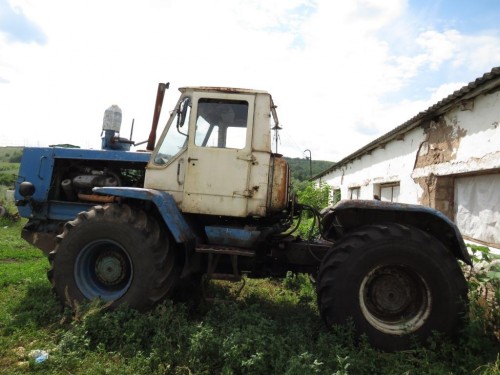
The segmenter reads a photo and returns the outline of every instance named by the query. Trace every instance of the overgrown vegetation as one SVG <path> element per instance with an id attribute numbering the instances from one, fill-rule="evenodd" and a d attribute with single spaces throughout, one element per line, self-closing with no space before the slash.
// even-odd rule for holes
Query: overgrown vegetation
<path id="1" fill-rule="evenodd" d="M 428 346 L 393 354 L 377 352 L 365 342 L 354 344 L 352 327 L 338 327 L 332 332 L 327 332 L 318 316 L 314 286 L 308 276 L 290 274 L 283 280 L 246 280 L 246 285 L 239 294 L 240 285 L 214 281 L 205 285 L 205 300 L 180 303 L 165 302 L 149 313 L 139 313 L 124 307 L 110 313 L 97 303 L 80 307 L 76 314 L 61 310 L 52 294 L 45 274 L 49 264 L 41 252 L 20 239 L 21 222 L 12 222 L 0 217 L 0 373 L 17 374 L 33 373 L 44 374 L 254 374 L 360 374 L 500 374 L 500 344 L 497 338 L 499 289 L 495 257 L 483 248 L 475 248 L 477 259 L 486 262 L 469 275 L 471 305 L 469 318 L 457 345 L 444 341 L 438 336 L 429 341 Z M 48 358 L 39 364 L 29 354 L 35 348 L 48 352 Z"/>
<path id="2" fill-rule="evenodd" d="M 308 179 L 313 176 L 325 170 L 335 163 L 328 161 L 314 160 L 310 163 L 309 159 L 293 158 L 285 158 L 292 172 L 291 181 L 292 179 L 292 188 L 298 199 L 299 203 L 309 206 L 319 211 L 323 208 L 328 206 L 332 199 L 332 192 L 331 187 L 327 184 L 323 184 L 319 187 L 313 182 Z M 300 221 L 297 234 L 306 239 L 311 239 L 315 237 L 319 234 L 318 224 L 310 211 L 306 211 Z"/>
<path id="3" fill-rule="evenodd" d="M 306 205 L 317 211 L 319 211 L 328 206 L 331 202 L 331 185 L 324 183 L 317 187 L 314 182 L 307 181 L 301 191 L 300 189 L 297 193 L 298 202 L 304 205 Z M 298 228 L 298 233 L 302 238 L 311 239 L 319 235 L 319 224 L 316 217 L 312 213 L 311 211 L 305 211 Z"/>
<path id="4" fill-rule="evenodd" d="M 475 266 L 468 274 L 468 280 L 471 290 L 471 298 L 475 301 L 475 305 L 480 307 L 476 310 L 470 312 L 476 321 L 483 325 L 483 329 L 493 333 L 499 341 L 500 339 L 500 256 L 491 253 L 488 247 L 469 244 L 469 248 L 472 255 Z"/>

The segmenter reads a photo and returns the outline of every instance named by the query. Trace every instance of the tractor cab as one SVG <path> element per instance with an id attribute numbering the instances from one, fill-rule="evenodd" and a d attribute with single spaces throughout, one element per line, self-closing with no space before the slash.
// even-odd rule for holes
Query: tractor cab
<path id="1" fill-rule="evenodd" d="M 288 167 L 281 155 L 273 154 L 271 148 L 271 135 L 272 127 L 277 128 L 278 122 L 271 95 L 263 91 L 206 87 L 189 87 L 180 89 L 181 96 L 160 137 L 147 167 L 145 181 L 145 188 L 166 191 L 172 195 L 181 211 L 187 213 L 242 217 L 252 216 L 263 217 L 286 208 L 288 200 Z"/>

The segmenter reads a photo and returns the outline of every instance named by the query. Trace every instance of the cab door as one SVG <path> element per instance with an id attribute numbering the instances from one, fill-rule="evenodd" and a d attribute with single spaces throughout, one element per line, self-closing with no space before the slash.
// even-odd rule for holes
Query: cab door
<path id="1" fill-rule="evenodd" d="M 203 92 L 193 94 L 192 109 L 189 130 L 189 141 L 182 208 L 184 212 L 243 217 L 247 215 L 247 200 L 252 198 L 253 193 L 249 186 L 250 169 L 254 160 L 251 147 L 254 100 L 254 95 L 234 95 L 222 93 L 211 93 Z"/>

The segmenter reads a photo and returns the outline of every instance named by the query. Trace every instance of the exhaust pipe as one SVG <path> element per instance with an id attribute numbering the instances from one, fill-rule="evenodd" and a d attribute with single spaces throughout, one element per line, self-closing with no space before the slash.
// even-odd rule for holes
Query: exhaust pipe
<path id="1" fill-rule="evenodd" d="M 156 100 L 152 125 L 151 132 L 150 132 L 146 149 L 150 151 L 154 150 L 156 139 L 156 133 L 158 125 L 162 107 L 164 97 L 165 93 L 165 90 L 169 88 L 169 83 L 163 84 L 165 83 L 159 83 L 158 88 Z"/>

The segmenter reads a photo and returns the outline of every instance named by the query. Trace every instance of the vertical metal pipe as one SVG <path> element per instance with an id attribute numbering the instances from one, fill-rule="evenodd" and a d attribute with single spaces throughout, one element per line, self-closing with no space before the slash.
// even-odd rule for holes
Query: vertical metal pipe
<path id="1" fill-rule="evenodd" d="M 156 132 L 161 112 L 165 91 L 169 87 L 169 83 L 164 84 L 159 82 L 154 112 L 152 126 L 147 145 L 146 149 L 150 151 L 154 149 L 156 138 Z"/>

